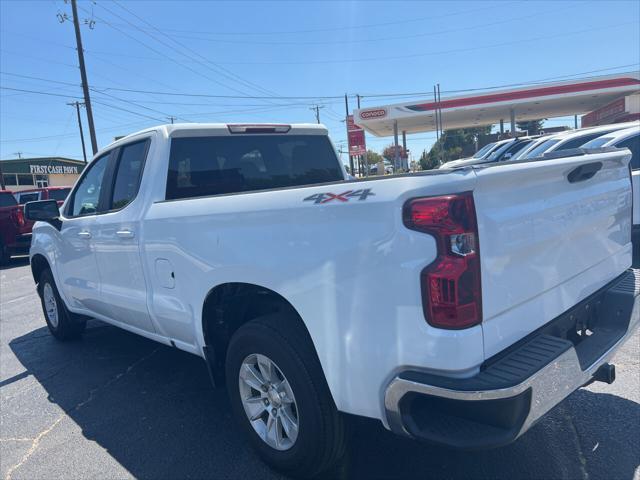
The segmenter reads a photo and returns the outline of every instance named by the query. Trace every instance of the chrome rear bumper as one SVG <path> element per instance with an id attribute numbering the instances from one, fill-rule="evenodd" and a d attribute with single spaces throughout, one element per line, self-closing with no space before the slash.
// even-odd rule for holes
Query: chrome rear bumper
<path id="1" fill-rule="evenodd" d="M 640 324 L 640 270 L 631 269 L 606 287 L 579 304 L 541 329 L 488 362 L 477 376 L 466 379 L 455 379 L 414 371 L 403 372 L 392 380 L 386 390 L 384 401 L 389 428 L 395 433 L 459 448 L 489 448 L 510 443 L 524 433 L 539 419 L 574 391 L 593 380 L 595 375 Z M 576 328 L 582 328 L 581 335 L 575 333 Z"/>

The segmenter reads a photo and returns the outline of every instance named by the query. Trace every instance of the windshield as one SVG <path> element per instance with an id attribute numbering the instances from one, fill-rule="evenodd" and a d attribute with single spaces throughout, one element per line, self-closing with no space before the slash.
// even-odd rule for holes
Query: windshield
<path id="1" fill-rule="evenodd" d="M 526 145 L 520 147 L 513 155 L 511 159 L 514 160 L 521 158 L 528 150 L 537 144 L 541 143 L 539 142 L 531 142 L 531 143 L 524 144 Z"/>
<path id="2" fill-rule="evenodd" d="M 71 189 L 69 188 L 65 188 L 63 189 L 49 190 L 48 194 L 49 198 L 49 199 L 53 199 L 57 201 L 64 201 L 69 193 Z"/>
<path id="3" fill-rule="evenodd" d="M 487 161 L 495 161 L 512 160 L 514 157 L 514 152 L 518 152 L 522 150 L 534 141 L 530 139 L 525 140 L 516 140 L 512 142 L 508 142 L 493 152 L 487 157 Z M 512 154 L 509 156 L 507 155 Z"/>
<path id="4" fill-rule="evenodd" d="M 506 156 L 511 154 L 508 160 L 513 160 L 518 153 L 523 151 L 531 145 L 535 141 L 530 139 L 528 140 L 524 140 L 521 142 L 515 142 L 504 152 L 502 156 L 499 160 L 507 160 Z"/>
<path id="5" fill-rule="evenodd" d="M 525 155 L 524 158 L 532 158 L 541 155 L 549 149 L 560 141 L 560 139 L 550 139 L 543 142 L 534 148 Z"/>
<path id="6" fill-rule="evenodd" d="M 495 146 L 497 142 L 493 142 L 493 143 L 488 144 L 483 147 L 475 153 L 472 157 L 473 158 L 478 159 L 482 158 L 492 150 Z"/>
<path id="7" fill-rule="evenodd" d="M 511 142 L 502 145 L 497 148 L 486 157 L 486 160 L 490 161 L 494 161 L 498 159 L 509 147 L 513 145 Z"/>
<path id="8" fill-rule="evenodd" d="M 17 205 L 17 202 L 13 195 L 9 192 L 0 192 L 0 207 L 6 207 L 13 206 Z"/>
<path id="9" fill-rule="evenodd" d="M 582 148 L 596 148 L 600 147 L 604 145 L 613 139 L 613 137 L 600 137 L 595 139 L 594 139 L 582 145 Z"/>

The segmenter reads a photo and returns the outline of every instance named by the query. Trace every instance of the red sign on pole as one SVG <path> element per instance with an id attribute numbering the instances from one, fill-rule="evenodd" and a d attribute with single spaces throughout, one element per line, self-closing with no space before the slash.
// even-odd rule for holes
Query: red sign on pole
<path id="1" fill-rule="evenodd" d="M 347 129 L 348 139 L 349 155 L 351 156 L 364 155 L 366 152 L 365 133 L 363 129 L 354 123 L 353 115 L 349 115 L 347 118 Z"/>

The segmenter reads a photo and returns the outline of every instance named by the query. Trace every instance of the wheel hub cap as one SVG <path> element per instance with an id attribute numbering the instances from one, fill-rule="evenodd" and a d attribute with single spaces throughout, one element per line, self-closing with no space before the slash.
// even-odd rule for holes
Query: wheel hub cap
<path id="1" fill-rule="evenodd" d="M 53 289 L 49 283 L 45 283 L 43 290 L 43 300 L 47 317 L 52 326 L 55 328 L 58 326 L 58 315 L 57 304 Z"/>
<path id="2" fill-rule="evenodd" d="M 271 447 L 280 450 L 288 450 L 294 445 L 298 435 L 299 421 L 299 414 L 294 394 L 288 381 L 279 368 L 273 361 L 264 355 L 258 354 L 251 354 L 244 359 L 239 372 L 239 390 L 244 410 L 251 425 L 260 438 Z"/>

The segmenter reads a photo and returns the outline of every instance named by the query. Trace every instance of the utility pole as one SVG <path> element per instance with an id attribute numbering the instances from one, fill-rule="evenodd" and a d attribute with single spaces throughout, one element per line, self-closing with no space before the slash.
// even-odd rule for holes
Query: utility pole
<path id="1" fill-rule="evenodd" d="M 439 82 L 437 85 L 438 105 L 439 114 L 438 117 L 440 124 L 439 128 L 441 136 L 444 135 L 443 123 L 443 119 L 441 103 L 440 86 Z M 443 147 L 441 150 L 442 159 L 441 157 L 441 163 L 445 162 L 444 161 L 444 157 L 445 151 Z"/>
<path id="2" fill-rule="evenodd" d="M 92 147 L 92 151 L 95 156 L 98 150 L 91 104 L 90 99 L 89 90 L 84 59 L 84 55 L 81 37 L 79 19 L 77 9 L 77 0 L 71 0 L 72 11 L 77 47 L 78 57 L 81 76 L 85 107 L 86 107 L 88 122 L 90 136 Z"/>
<path id="3" fill-rule="evenodd" d="M 438 104 L 439 116 L 438 116 L 440 124 L 440 132 L 442 135 L 444 131 L 443 129 L 442 110 L 441 106 L 440 85 L 438 82 L 437 86 Z"/>
<path id="4" fill-rule="evenodd" d="M 22 152 L 14 152 L 13 154 L 19 157 L 18 158 L 18 159 L 22 159 Z"/>
<path id="5" fill-rule="evenodd" d="M 346 114 L 345 119 L 345 126 L 347 130 L 347 139 L 348 137 L 348 121 L 349 111 L 348 98 L 346 92 L 345 94 L 345 110 Z M 355 176 L 353 158 L 348 151 L 349 155 L 350 171 L 351 175 Z M 347 150 L 349 150 L 349 147 L 347 147 Z"/>
<path id="6" fill-rule="evenodd" d="M 324 106 L 316 105 L 312 107 L 309 109 L 315 111 L 316 120 L 319 125 L 320 123 L 320 114 L 319 110 L 322 108 L 324 108 Z"/>
<path id="7" fill-rule="evenodd" d="M 435 120 L 436 134 L 436 138 L 438 142 L 440 138 L 440 133 L 439 126 L 440 128 L 439 120 L 438 115 L 439 117 L 438 110 L 438 99 L 437 94 L 436 87 L 435 84 L 433 88 L 434 100 L 434 114 Z"/>
<path id="8" fill-rule="evenodd" d="M 169 123 L 174 124 L 174 120 L 178 119 L 174 116 L 167 116 L 169 117 L 165 117 L 171 122 Z"/>
<path id="9" fill-rule="evenodd" d="M 81 119 L 80 110 L 80 105 L 85 105 L 77 101 L 71 102 L 66 104 L 70 106 L 75 106 L 77 114 L 77 118 L 78 122 L 82 148 L 84 163 L 87 164 L 87 159 L 85 145 L 83 130 Z"/>
<path id="10" fill-rule="evenodd" d="M 367 177 L 369 176 L 369 172 L 368 155 L 366 150 L 365 149 L 365 154 L 363 155 L 363 159 L 365 176 Z M 360 101 L 360 95 L 358 94 L 356 95 L 357 101 L 357 108 L 359 109 L 361 108 Z"/>

